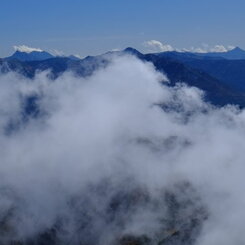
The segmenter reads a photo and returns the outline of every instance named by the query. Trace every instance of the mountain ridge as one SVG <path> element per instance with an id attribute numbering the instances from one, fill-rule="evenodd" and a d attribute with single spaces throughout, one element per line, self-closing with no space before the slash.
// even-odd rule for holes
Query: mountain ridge
<path id="1" fill-rule="evenodd" d="M 17 50 L 14 54 L 8 57 L 4 58 L 6 60 L 16 59 L 22 61 L 28 61 L 43 60 L 53 58 L 54 56 L 49 53 L 45 51 L 36 51 L 26 52 Z"/>
<path id="2" fill-rule="evenodd" d="M 150 62 L 155 66 L 157 70 L 167 75 L 170 80 L 169 86 L 174 86 L 178 83 L 185 83 L 190 86 L 194 86 L 205 91 L 207 100 L 216 105 L 222 106 L 228 104 L 237 104 L 242 107 L 245 107 L 245 93 L 232 83 L 225 81 L 220 77 L 205 69 L 201 66 L 204 62 L 209 63 L 213 62 L 212 67 L 215 67 L 216 62 L 222 62 L 223 66 L 225 67 L 229 65 L 228 60 L 216 58 L 208 59 L 207 57 L 196 59 L 195 53 L 187 57 L 181 53 L 176 54 L 176 52 L 165 52 L 165 54 L 144 54 L 133 48 L 129 47 L 121 51 L 113 51 L 97 56 L 88 56 L 83 59 L 73 59 L 70 57 L 53 57 L 48 59 L 42 60 L 21 61 L 17 59 L 4 59 L 0 60 L 0 71 L 4 73 L 11 71 L 15 71 L 32 79 L 37 71 L 41 71 L 50 70 L 50 78 L 55 79 L 63 73 L 69 70 L 82 77 L 90 76 L 93 72 L 102 67 L 107 66 L 110 62 L 110 55 L 122 55 L 127 54 L 135 56 L 145 62 Z M 238 61 L 234 60 L 230 60 L 229 62 L 236 65 Z M 241 64 L 245 71 L 245 62 Z"/>

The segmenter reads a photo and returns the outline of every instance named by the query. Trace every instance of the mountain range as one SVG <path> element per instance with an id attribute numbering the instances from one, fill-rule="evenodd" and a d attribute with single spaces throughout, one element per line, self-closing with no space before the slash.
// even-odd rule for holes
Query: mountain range
<path id="1" fill-rule="evenodd" d="M 205 91 L 207 100 L 216 105 L 221 106 L 228 104 L 235 104 L 241 107 L 245 107 L 245 51 L 237 47 L 227 52 L 203 53 L 179 52 L 175 51 L 156 53 L 144 54 L 133 48 L 127 48 L 121 51 L 115 51 L 96 56 L 89 56 L 81 60 L 75 56 L 62 57 L 54 56 L 47 52 L 43 51 L 39 52 L 35 51 L 29 53 L 16 51 L 12 56 L 0 59 L 0 72 L 5 73 L 11 71 L 17 72 L 29 78 L 33 78 L 37 71 L 51 70 L 50 77 L 55 79 L 67 70 L 71 70 L 76 74 L 83 77 L 90 75 L 101 66 L 105 66 L 109 63 L 108 56 L 112 54 L 116 54 L 120 55 L 125 53 L 133 55 L 137 57 L 143 61 L 152 62 L 158 71 L 162 72 L 167 75 L 170 81 L 169 86 L 173 86 L 178 83 L 185 83 L 190 86 L 195 86 Z"/>

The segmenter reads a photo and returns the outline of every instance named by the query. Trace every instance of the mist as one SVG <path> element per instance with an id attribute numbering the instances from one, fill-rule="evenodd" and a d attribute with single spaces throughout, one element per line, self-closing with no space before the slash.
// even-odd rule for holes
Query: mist
<path id="1" fill-rule="evenodd" d="M 143 62 L 130 55 L 110 56 L 110 65 L 96 71 L 88 78 L 81 78 L 69 71 L 54 80 L 49 79 L 48 71 L 37 73 L 34 79 L 28 79 L 16 73 L 0 74 L 0 238 L 1 244 L 12 244 L 17 241 L 23 244 L 37 244 L 41 240 L 51 244 L 127 244 L 131 241 L 141 242 L 136 244 L 195 244 L 199 245 L 226 244 L 241 244 L 245 242 L 243 230 L 245 223 L 244 206 L 245 202 L 244 187 L 245 112 L 232 105 L 218 108 L 205 101 L 205 93 L 199 89 L 181 84 L 172 87 L 168 87 L 168 78 L 155 70 L 153 64 Z M 36 107 L 30 111 L 26 108 L 26 98 L 35 98 L 30 101 Z"/>

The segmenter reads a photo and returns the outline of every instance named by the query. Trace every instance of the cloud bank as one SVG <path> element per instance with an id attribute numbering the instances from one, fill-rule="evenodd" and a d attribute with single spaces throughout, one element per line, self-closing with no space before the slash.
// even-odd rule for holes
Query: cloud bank
<path id="1" fill-rule="evenodd" d="M 143 45 L 146 50 L 146 52 L 165 52 L 169 51 L 188 52 L 199 53 L 218 52 L 226 52 L 231 50 L 235 48 L 234 46 L 228 45 L 230 46 L 221 45 L 217 45 L 211 46 L 207 44 L 202 44 L 201 47 L 182 48 L 183 49 L 176 48 L 172 46 L 169 44 L 165 44 L 159 41 L 155 40 L 151 40 L 144 42 Z"/>
<path id="2" fill-rule="evenodd" d="M 68 72 L 53 81 L 49 80 L 47 73 L 39 73 L 32 81 L 13 73 L 0 75 L 0 154 L 1 158 L 0 171 L 0 241 L 4 244 L 15 242 L 38 244 L 45 241 L 45 244 L 128 244 L 135 239 L 142 244 L 159 244 L 163 243 L 208 245 L 221 244 L 225 245 L 245 243 L 243 228 L 245 224 L 244 209 L 244 162 L 245 112 L 231 106 L 217 108 L 203 101 L 204 93 L 198 89 L 181 84 L 171 88 L 165 84 L 166 78 L 155 70 L 152 64 L 143 62 L 132 56 L 111 57 L 109 66 L 99 70 L 89 77 L 81 78 Z"/>
<path id="3" fill-rule="evenodd" d="M 217 45 L 211 46 L 207 44 L 202 44 L 201 47 L 195 48 L 197 47 L 192 47 L 189 49 L 183 49 L 183 51 L 198 53 L 206 53 L 211 52 L 218 53 L 227 52 L 235 48 L 235 46 L 230 46 L 232 45 L 227 46 L 223 45 Z"/>

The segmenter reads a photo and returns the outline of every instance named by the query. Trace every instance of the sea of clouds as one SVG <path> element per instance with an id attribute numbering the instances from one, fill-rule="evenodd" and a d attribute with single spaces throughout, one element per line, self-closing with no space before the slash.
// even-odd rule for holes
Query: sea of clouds
<path id="1" fill-rule="evenodd" d="M 204 101 L 205 94 L 198 89 L 181 84 L 174 87 L 167 86 L 168 82 L 166 77 L 155 70 L 152 64 L 143 62 L 134 57 L 126 55 L 118 57 L 111 57 L 110 65 L 95 72 L 89 77 L 83 79 L 67 71 L 55 80 L 50 80 L 47 72 L 38 73 L 34 79 L 28 79 L 16 73 L 0 74 L 0 241 L 4 244 L 8 244 L 12 241 L 25 241 L 33 239 L 48 231 L 53 231 L 60 244 L 114 244 L 122 235 L 148 236 L 152 244 L 158 244 L 166 238 L 168 230 L 174 229 L 184 237 L 188 233 L 189 238 L 172 244 L 217 245 L 243 244 L 245 240 L 244 230 L 245 222 L 244 154 L 245 144 L 245 112 L 233 106 L 218 108 Z M 34 96 L 38 112 L 35 116 L 23 114 L 24 98 Z"/>

